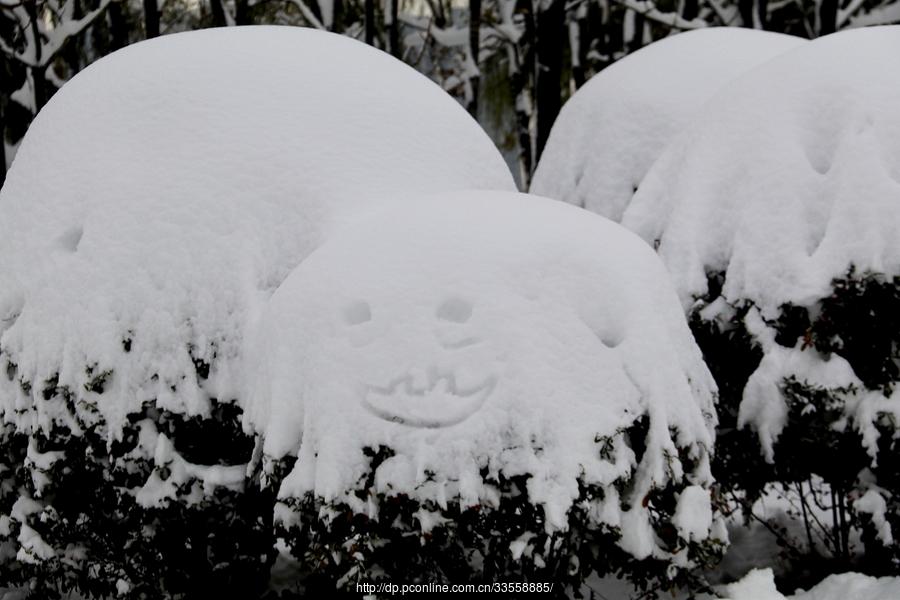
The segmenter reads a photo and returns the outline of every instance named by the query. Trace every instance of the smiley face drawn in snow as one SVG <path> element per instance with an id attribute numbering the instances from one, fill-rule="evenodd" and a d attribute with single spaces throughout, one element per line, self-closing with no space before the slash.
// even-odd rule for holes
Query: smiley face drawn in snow
<path id="1" fill-rule="evenodd" d="M 367 273 L 403 272 L 402 289 L 396 289 L 384 279 L 356 272 L 352 282 L 331 291 L 333 301 L 308 308 L 308 343 L 320 350 L 305 370 L 309 404 L 324 412 L 342 404 L 346 414 L 360 407 L 368 417 L 409 429 L 444 429 L 479 421 L 485 411 L 505 410 L 514 403 L 527 404 L 537 397 L 586 397 L 581 385 L 596 378 L 587 361 L 566 360 L 565 351 L 585 347 L 585 354 L 609 351 L 569 305 L 544 298 L 513 285 L 485 264 L 455 263 L 432 254 L 430 264 L 418 268 L 399 255 L 368 256 Z M 330 321 L 332 325 L 313 332 L 315 325 Z"/>
<path id="2" fill-rule="evenodd" d="M 419 357 L 434 356 L 433 360 L 384 380 L 383 374 L 374 370 L 370 376 L 379 383 L 366 383 L 362 399 L 363 406 L 373 415 L 384 420 L 413 427 L 436 428 L 451 426 L 460 423 L 478 411 L 490 397 L 498 383 L 499 375 L 489 367 L 476 374 L 465 366 L 487 358 L 478 347 L 484 345 L 484 339 L 472 333 L 471 321 L 473 310 L 472 303 L 459 297 L 448 297 L 437 306 L 433 318 L 434 347 L 428 348 L 427 340 L 416 341 L 410 331 L 405 332 L 406 344 L 425 346 L 419 353 Z M 350 328 L 364 326 L 372 320 L 371 306 L 366 302 L 358 301 L 349 304 L 344 311 L 344 320 Z"/>
<path id="3" fill-rule="evenodd" d="M 571 446 L 592 454 L 595 438 L 628 426 L 642 411 L 642 397 L 649 393 L 686 395 L 684 371 L 673 345 L 649 342 L 672 337 L 684 346 L 691 343 L 679 306 L 656 256 L 639 239 L 605 220 L 548 200 L 500 194 L 487 198 L 462 196 L 447 204 L 389 210 L 337 232 L 286 279 L 269 302 L 259 329 L 258 360 L 248 413 L 255 429 L 265 432 L 264 452 L 275 457 L 295 452 L 318 487 L 325 475 L 313 466 L 325 458 L 358 466 L 358 454 L 349 455 L 347 448 L 388 446 L 422 460 L 432 452 L 464 454 L 493 443 L 499 452 L 515 447 L 554 445 L 562 455 Z M 668 390 L 653 391 L 651 382 L 671 378 Z M 684 362 L 701 362 L 686 351 Z"/>
<path id="4" fill-rule="evenodd" d="M 455 374 L 451 372 L 441 373 L 432 368 L 424 386 L 417 387 L 411 375 L 402 376 L 385 387 L 370 385 L 363 400 L 366 407 L 376 416 L 385 420 L 419 427 L 432 428 L 454 425 L 461 422 L 477 411 L 492 393 L 497 381 L 496 376 L 491 376 L 467 389 L 457 384 Z"/>

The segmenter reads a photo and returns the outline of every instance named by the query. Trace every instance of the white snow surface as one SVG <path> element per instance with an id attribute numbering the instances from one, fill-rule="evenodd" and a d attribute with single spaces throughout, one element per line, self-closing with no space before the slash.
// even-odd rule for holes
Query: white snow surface
<path id="1" fill-rule="evenodd" d="M 686 488 L 680 493 L 673 522 L 681 537 L 686 540 L 702 540 L 708 538 L 713 522 L 710 491 L 700 486 L 694 485 Z"/>
<path id="2" fill-rule="evenodd" d="M 564 106 L 554 125 L 530 186 L 533 193 L 566 201 L 619 221 L 644 175 L 674 136 L 688 123 L 702 114 L 701 105 L 724 85 L 748 70 L 805 42 L 802 38 L 750 29 L 728 27 L 700 29 L 668 37 L 649 45 L 606 68 L 588 81 Z"/>
<path id="3" fill-rule="evenodd" d="M 566 512 L 578 494 L 578 479 L 608 487 L 606 500 L 591 508 L 595 520 L 623 527 L 623 546 L 640 558 L 661 552 L 653 538 L 633 535 L 643 522 L 649 529 L 648 512 L 641 502 L 650 488 L 672 479 L 709 487 L 708 455 L 712 442 L 714 385 L 687 327 L 676 296 L 656 255 L 636 236 L 602 217 L 545 198 L 499 192 L 470 192 L 403 201 L 335 234 L 297 267 L 274 294 L 258 329 L 256 376 L 245 415 L 264 438 L 264 452 L 268 457 L 299 456 L 280 491 L 281 498 L 301 498 L 310 493 L 326 501 L 344 502 L 361 513 L 372 508 L 352 493 L 370 466 L 362 448 L 388 446 L 396 453 L 377 468 L 374 492 L 403 493 L 424 502 L 495 505 L 497 492 L 479 475 L 483 467 L 493 476 L 530 474 L 529 500 L 544 506 L 550 529 L 564 528 Z M 650 417 L 646 451 L 639 466 L 621 431 L 643 415 Z M 621 502 L 636 507 L 623 515 L 613 481 L 634 476 L 634 492 Z M 664 454 L 677 457 L 676 447 L 683 448 L 698 462 L 695 472 L 684 473 L 677 458 L 668 466 Z M 703 510 L 686 519 L 686 531 L 704 538 Z M 596 438 L 612 438 L 607 458 L 602 458 Z"/>
<path id="4" fill-rule="evenodd" d="M 863 514 L 868 514 L 871 519 L 876 530 L 876 534 L 879 540 L 887 546 L 894 544 L 894 536 L 886 515 L 887 511 L 887 503 L 884 497 L 880 492 L 870 488 L 860 497 L 854 501 L 853 505 L 857 512 Z"/>
<path id="5" fill-rule="evenodd" d="M 808 591 L 798 590 L 792 595 L 784 595 L 775 588 L 772 570 L 768 569 L 752 571 L 739 581 L 722 588 L 723 600 L 844 600 L 851 598 L 862 600 L 896 600 L 900 595 L 900 577 L 885 577 L 877 578 L 857 573 L 832 574 Z"/>
<path id="6" fill-rule="evenodd" d="M 883 75 L 894 70 L 893 58 L 900 50 L 900 27 L 878 27 L 842 32 L 820 38 L 776 58 L 734 81 L 705 105 L 702 116 L 676 138 L 646 176 L 621 222 L 651 243 L 655 243 L 674 280 L 686 308 L 707 291 L 707 271 L 726 272 L 723 294 L 726 301 L 750 300 L 770 319 L 786 301 L 806 306 L 828 294 L 832 279 L 844 275 L 852 263 L 862 272 L 869 270 L 895 275 L 900 271 L 900 81 Z"/>
<path id="7" fill-rule="evenodd" d="M 434 84 L 387 54 L 345 37 L 292 26 L 211 29 L 167 36 L 127 47 L 86 68 L 56 94 L 34 121 L 18 153 L 0 197 L 0 345 L 6 362 L 17 365 L 9 382 L 3 376 L 0 404 L 5 418 L 28 430 L 59 418 L 42 398 L 43 383 L 54 375 L 86 405 L 95 406 L 114 437 L 126 414 L 153 398 L 161 408 L 204 415 L 209 395 L 224 400 L 234 399 L 241 374 L 237 366 L 246 326 L 285 276 L 341 222 L 399 192 L 419 193 L 474 188 L 514 190 L 511 174 L 491 142 L 466 112 Z M 209 380 L 199 381 L 190 357 L 213 363 Z M 100 395 L 85 389 L 93 377 L 112 372 Z"/>
<path id="8" fill-rule="evenodd" d="M 777 57 L 730 84 L 706 104 L 703 117 L 681 133 L 649 171 L 621 223 L 656 245 L 673 278 L 685 309 L 697 308 L 696 299 L 708 292 L 707 273 L 725 273 L 722 295 L 700 311 L 704 319 L 728 317 L 733 307 L 748 301 L 754 305 L 744 322 L 766 355 L 746 385 L 739 420 L 757 430 L 767 460 L 774 461 L 773 446 L 785 425 L 787 410 L 780 387 L 787 376 L 824 388 L 853 387 L 857 391 L 844 394 L 846 419 L 863 435 L 863 444 L 875 460 L 878 433 L 873 423 L 881 414 L 900 416 L 899 398 L 866 389 L 846 360 L 836 355 L 824 357 L 811 348 L 778 346 L 769 322 L 777 318 L 783 303 L 811 307 L 831 293 L 832 279 L 845 276 L 852 264 L 858 273 L 875 272 L 890 277 L 900 272 L 900 81 L 883 75 L 894 68 L 893 56 L 900 52 L 900 27 L 878 27 L 831 34 Z"/>

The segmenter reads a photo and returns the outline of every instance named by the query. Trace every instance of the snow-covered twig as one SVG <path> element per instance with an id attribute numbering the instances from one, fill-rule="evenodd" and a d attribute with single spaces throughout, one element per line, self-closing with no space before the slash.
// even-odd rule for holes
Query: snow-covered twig
<path id="1" fill-rule="evenodd" d="M 723 7 L 719 0 L 707 0 L 708 3 L 716 13 L 722 20 L 724 26 L 732 26 L 739 16 L 739 12 L 735 6 Z"/>
<path id="2" fill-rule="evenodd" d="M 303 0 L 290 0 L 301 12 L 304 18 L 309 24 L 318 29 L 322 30 L 326 30 L 326 28 L 313 13 Z"/>
<path id="3" fill-rule="evenodd" d="M 858 16 L 851 18 L 848 15 L 849 23 L 846 25 L 853 28 L 880 25 L 885 25 L 894 24 L 900 22 L 900 4 L 889 4 L 882 5 Z"/>
<path id="4" fill-rule="evenodd" d="M 837 21 L 838 28 L 843 27 L 850 19 L 862 6 L 865 2 L 865 0 L 852 0 L 847 6 L 848 7 L 841 9 L 839 7 Z"/>
<path id="5" fill-rule="evenodd" d="M 798 552 L 798 549 L 791 543 L 789 538 L 782 534 L 778 529 L 774 527 L 764 518 L 755 513 L 751 504 L 745 500 L 740 498 L 732 489 L 728 494 L 734 503 L 742 507 L 741 513 L 745 516 L 757 521 L 777 539 L 781 541 L 784 547 L 794 552 Z"/>
<path id="6" fill-rule="evenodd" d="M 810 546 L 810 550 L 814 550 L 814 541 L 811 532 L 811 528 L 809 523 L 809 519 L 814 520 L 819 529 L 819 533 L 824 545 L 827 547 L 829 546 L 830 537 L 828 529 L 824 526 L 814 511 L 808 508 L 808 502 L 803 487 L 802 481 L 797 483 L 805 527 Z M 810 492 L 815 500 L 816 494 L 810 481 Z"/>
<path id="7" fill-rule="evenodd" d="M 67 2 L 59 13 L 60 25 L 48 31 L 42 30 L 38 40 L 32 35 L 27 36 L 27 42 L 21 51 L 17 51 L 0 38 L 0 52 L 28 67 L 35 68 L 43 68 L 52 62 L 70 38 L 79 34 L 101 14 L 105 11 L 111 0 L 101 0 L 98 7 L 79 19 L 71 19 L 74 8 L 74 2 Z"/>
<path id="8" fill-rule="evenodd" d="M 429 18 L 428 23 L 423 36 L 421 49 L 418 55 L 414 61 L 410 63 L 413 67 L 419 65 L 426 51 L 429 40 L 432 39 L 431 30 L 433 22 L 434 17 L 433 15 Z"/>
<path id="9" fill-rule="evenodd" d="M 665 13 L 659 10 L 651 0 L 612 0 L 615 2 L 645 17 L 646 18 L 675 29 L 687 30 L 698 29 L 708 27 L 704 21 L 698 19 L 688 20 L 674 13 Z"/>

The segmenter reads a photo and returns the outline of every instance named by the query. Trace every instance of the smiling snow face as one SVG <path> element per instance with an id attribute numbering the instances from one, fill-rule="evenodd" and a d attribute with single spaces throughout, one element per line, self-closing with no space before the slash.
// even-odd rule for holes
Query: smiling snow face
<path id="1" fill-rule="evenodd" d="M 379 489 L 428 497 L 431 481 L 471 503 L 483 500 L 482 470 L 509 475 L 533 474 L 529 495 L 564 506 L 578 494 L 578 478 L 605 485 L 633 470 L 635 457 L 627 449 L 615 457 L 601 457 L 596 440 L 616 434 L 650 411 L 665 436 L 675 421 L 689 443 L 709 443 L 704 411 L 711 409 L 711 384 L 658 259 L 639 239 L 606 220 L 563 204 L 519 194 L 467 193 L 388 208 L 332 237 L 290 275 L 273 297 L 260 324 L 247 411 L 249 422 L 264 438 L 264 453 L 274 459 L 296 454 L 299 461 L 282 487 L 282 495 L 297 496 L 310 492 L 329 499 L 349 493 L 370 467 L 365 448 L 389 447 L 394 454 L 379 467 L 374 484 Z"/>
<path id="2" fill-rule="evenodd" d="M 363 401 L 366 408 L 374 415 L 385 420 L 416 427 L 433 428 L 455 425 L 463 421 L 478 410 L 492 393 L 497 381 L 496 376 L 490 375 L 468 387 L 458 385 L 456 373 L 452 371 L 442 372 L 433 367 L 428 369 L 425 378 L 417 381 L 412 373 L 401 376 L 386 386 L 369 385 Z"/>
<path id="3" fill-rule="evenodd" d="M 498 269 L 487 246 L 475 260 L 459 260 L 459 250 L 431 239 L 436 245 L 410 253 L 400 244 L 373 251 L 348 244 L 342 257 L 336 254 L 343 248 L 329 244 L 291 277 L 273 300 L 266 326 L 269 345 L 264 386 L 271 386 L 265 450 L 273 455 L 296 451 L 296 430 L 316 436 L 340 437 L 344 426 L 352 422 L 348 437 L 369 438 L 369 444 L 399 444 L 403 438 L 459 438 L 505 435 L 499 432 L 516 427 L 516 421 L 541 416 L 534 424 L 521 423 L 524 429 L 538 427 L 565 403 L 575 414 L 605 416 L 610 427 L 625 426 L 639 410 L 639 393 L 622 369 L 611 371 L 597 367 L 610 360 L 616 351 L 603 343 L 559 290 L 541 290 L 538 273 L 528 278 L 530 285 L 518 288 L 515 274 Z M 464 254 L 475 254 L 470 243 Z"/>
<path id="4" fill-rule="evenodd" d="M 373 316 L 370 304 L 363 299 L 352 302 L 343 308 L 343 320 L 350 327 L 362 330 L 366 327 L 377 329 L 361 347 L 355 341 L 368 334 L 351 331 L 341 332 L 356 350 L 349 350 L 348 357 L 354 355 L 362 359 L 353 372 L 365 374 L 366 378 L 361 396 L 362 405 L 373 415 L 383 420 L 413 427 L 436 428 L 457 425 L 481 408 L 496 386 L 498 377 L 487 361 L 478 369 L 479 362 L 493 358 L 484 354 L 484 340 L 475 334 L 469 335 L 473 306 L 470 301 L 457 297 L 450 297 L 440 303 L 431 319 L 413 306 L 392 306 L 392 316 L 377 314 L 378 318 L 403 318 L 395 309 L 405 310 L 409 316 L 418 315 L 419 321 L 410 320 L 405 327 L 396 323 L 379 336 L 376 325 L 372 325 Z M 410 351 L 415 347 L 418 360 L 410 364 L 396 355 L 395 349 L 403 347 Z M 398 372 L 393 372 L 390 365 L 381 360 L 381 355 L 397 361 Z M 396 340 L 390 330 L 399 327 L 402 338 Z M 368 356 L 364 347 L 372 345 L 376 356 Z"/>

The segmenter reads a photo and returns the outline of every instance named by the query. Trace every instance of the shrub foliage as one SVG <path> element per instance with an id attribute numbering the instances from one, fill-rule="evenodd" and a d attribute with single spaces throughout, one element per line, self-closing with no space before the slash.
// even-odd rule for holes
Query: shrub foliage
<path id="1" fill-rule="evenodd" d="M 738 415 L 747 381 L 763 359 L 764 349 L 747 327 L 747 313 L 754 309 L 751 302 L 735 303 L 711 316 L 707 308 L 720 297 L 723 273 L 710 275 L 709 295 L 696 304 L 690 317 L 691 327 L 720 389 L 719 423 L 714 474 L 728 500 L 740 509 L 745 518 L 761 520 L 777 537 L 787 567 L 786 584 L 795 586 L 817 581 L 833 571 L 852 569 L 877 575 L 900 572 L 900 556 L 889 532 L 900 533 L 900 462 L 896 416 L 881 405 L 870 412 L 859 410 L 864 395 L 874 392 L 887 400 L 900 377 L 900 280 L 875 273 L 860 273 L 851 267 L 843 277 L 833 280 L 830 295 L 809 306 L 783 305 L 777 319 L 766 324 L 774 331 L 776 344 L 799 352 L 816 353 L 823 362 L 837 355 L 848 362 L 862 386 L 825 387 L 804 379 L 802 373 L 785 375 L 779 388 L 788 414 L 783 428 L 774 445 L 774 462 L 766 462 L 757 433 L 750 427 L 739 428 Z M 789 505 L 788 514 L 801 526 L 787 527 L 776 519 L 765 519 L 752 512 L 753 503 L 767 493 L 778 495 Z M 868 493 L 875 494 L 887 505 L 884 512 L 858 501 Z M 877 432 L 877 447 L 868 448 L 863 432 L 871 425 Z M 890 526 L 887 534 L 881 518 Z"/>

